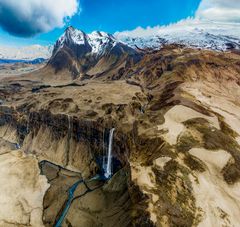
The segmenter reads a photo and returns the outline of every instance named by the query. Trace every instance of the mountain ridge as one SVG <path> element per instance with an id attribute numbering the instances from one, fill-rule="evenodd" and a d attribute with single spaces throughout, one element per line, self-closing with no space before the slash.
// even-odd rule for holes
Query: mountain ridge
<path id="1" fill-rule="evenodd" d="M 100 32 L 96 31 L 90 34 L 87 34 L 80 30 L 76 29 L 72 27 L 68 27 L 60 38 L 56 42 L 53 49 L 52 57 L 49 59 L 48 66 L 54 68 L 56 74 L 64 69 L 71 72 L 74 79 L 82 75 L 83 76 L 86 74 L 90 76 L 93 75 L 99 75 L 110 70 L 128 62 L 134 61 L 138 59 L 139 53 L 135 50 L 127 45 L 117 40 L 111 35 L 104 32 Z"/>
<path id="2" fill-rule="evenodd" d="M 240 27 L 239 23 L 218 23 L 204 20 L 192 19 L 187 19 L 171 25 L 144 29 L 138 28 L 132 31 L 119 32 L 115 33 L 115 37 L 125 43 L 132 47 L 137 47 L 142 49 L 146 48 L 150 48 L 154 49 L 159 48 L 166 44 L 181 44 L 190 47 L 194 48 L 207 49 L 219 51 L 225 51 L 231 49 L 240 49 Z"/>
<path id="3" fill-rule="evenodd" d="M 134 49 L 138 48 L 143 49 L 147 48 L 158 49 L 167 44 L 180 44 L 195 48 L 208 49 L 220 51 L 225 51 L 231 49 L 240 49 L 240 38 L 239 40 L 240 33 L 239 24 L 225 23 L 219 23 L 194 19 L 187 19 L 172 25 L 145 29 L 139 28 L 132 31 L 117 32 L 113 35 L 102 31 L 94 31 L 88 35 L 82 31 L 81 32 L 86 37 L 86 41 L 90 42 L 90 46 L 93 50 L 93 53 L 98 53 L 102 54 L 99 42 L 93 42 L 96 38 L 100 41 L 106 42 L 109 38 L 112 42 L 112 44 L 121 43 L 126 45 Z M 32 46 L 20 47 L 14 47 L 0 46 L 0 58 L 5 59 L 32 60 L 38 58 L 50 59 L 54 46 L 54 45 L 45 46 L 37 45 L 30 45 Z M 71 26 L 66 29 L 66 31 L 71 30 L 80 31 Z M 64 36 L 65 32 L 58 40 L 59 41 Z"/>

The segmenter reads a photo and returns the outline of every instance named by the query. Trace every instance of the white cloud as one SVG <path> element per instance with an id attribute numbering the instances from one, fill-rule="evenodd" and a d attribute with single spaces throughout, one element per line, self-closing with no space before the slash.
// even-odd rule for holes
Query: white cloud
<path id="1" fill-rule="evenodd" d="M 115 35 L 118 39 L 125 39 L 125 37 L 135 38 L 136 37 L 146 37 L 158 35 L 163 36 L 171 34 L 179 37 L 183 36 L 185 32 L 194 31 L 198 29 L 204 30 L 216 35 L 223 35 L 225 34 L 232 35 L 237 38 L 240 34 L 240 0 L 202 0 L 196 13 L 194 18 L 190 18 L 184 19 L 176 23 L 165 26 L 159 26 L 143 28 L 138 26 L 136 29 L 129 31 L 116 32 Z"/>
<path id="2" fill-rule="evenodd" d="M 153 27 L 147 27 L 146 29 L 141 27 L 137 27 L 136 29 L 132 30 L 128 30 L 120 32 L 117 32 L 113 35 L 118 38 L 121 39 L 121 37 L 133 37 L 131 38 L 138 37 L 147 37 L 151 34 L 152 35 L 157 35 L 159 30 L 163 27 L 160 26 L 157 26 Z"/>
<path id="3" fill-rule="evenodd" d="M 229 22 L 240 22 L 240 1 L 238 0 L 202 0 L 198 9 L 196 13 L 196 17 L 202 19 L 206 19 L 214 21 Z"/>
<path id="4" fill-rule="evenodd" d="M 63 27 L 66 21 L 79 11 L 79 4 L 78 0 L 0 0 L 0 26 L 9 33 L 17 36 L 28 37 L 38 34 L 38 33 L 47 32 L 57 27 Z"/>

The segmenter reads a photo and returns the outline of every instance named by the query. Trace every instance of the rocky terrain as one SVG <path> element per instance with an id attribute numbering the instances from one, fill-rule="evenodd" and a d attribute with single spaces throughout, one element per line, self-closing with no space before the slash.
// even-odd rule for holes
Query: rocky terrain
<path id="1" fill-rule="evenodd" d="M 0 226 L 72 226 L 76 227 L 105 226 L 228 226 L 239 226 L 240 204 L 240 116 L 240 53 L 236 50 L 225 52 L 195 49 L 180 45 L 167 45 L 158 50 L 136 50 L 123 44 L 106 34 L 94 33 L 92 37 L 70 27 L 56 43 L 52 57 L 44 68 L 29 74 L 8 78 L 2 78 L 0 86 L 0 140 L 1 186 L 1 195 Z M 95 53 L 96 46 L 103 51 Z"/>
<path id="2" fill-rule="evenodd" d="M 27 73 L 28 74 L 31 72 L 35 71 L 45 66 L 46 62 L 33 64 L 18 62 L 16 63 L 0 63 L 0 78 L 14 76 L 25 74 Z"/>

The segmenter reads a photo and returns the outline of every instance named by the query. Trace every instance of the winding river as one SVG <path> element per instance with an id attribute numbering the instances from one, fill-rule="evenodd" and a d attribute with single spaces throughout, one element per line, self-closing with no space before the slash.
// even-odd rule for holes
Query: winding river
<path id="1" fill-rule="evenodd" d="M 99 188 L 100 187 L 97 187 L 93 189 L 89 189 L 87 185 L 87 183 L 88 183 L 95 180 L 109 180 L 113 174 L 112 167 L 112 151 L 113 139 L 115 128 L 112 128 L 110 131 L 109 136 L 109 140 L 107 158 L 107 163 L 103 163 L 102 167 L 104 171 L 104 176 L 99 175 L 95 175 L 94 177 L 90 179 L 85 181 L 81 179 L 82 180 L 79 180 L 70 187 L 68 191 L 68 199 L 62 212 L 55 225 L 55 227 L 61 227 L 64 220 L 72 203 L 74 199 L 74 194 L 77 188 L 80 184 L 84 183 L 87 189 L 82 195 L 78 196 L 78 198 L 79 198 L 87 194 L 88 193 L 93 191 Z M 69 127 L 70 129 L 70 125 L 69 123 Z"/>

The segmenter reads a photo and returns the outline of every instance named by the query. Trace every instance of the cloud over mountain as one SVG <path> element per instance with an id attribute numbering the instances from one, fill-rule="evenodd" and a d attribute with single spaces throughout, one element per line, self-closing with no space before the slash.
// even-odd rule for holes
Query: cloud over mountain
<path id="1" fill-rule="evenodd" d="M 229 22 L 240 22 L 240 1 L 238 0 L 203 0 L 200 4 L 199 8 L 196 13 L 196 17 L 203 19 L 206 19 L 214 21 Z"/>
<path id="2" fill-rule="evenodd" d="M 22 0 L 18 1 L 14 0 L 0 0 L 0 26 L 6 31 L 13 35 L 21 37 L 30 37 L 43 32 L 47 32 L 57 27 L 63 27 L 66 21 L 79 11 L 79 4 L 78 0 Z"/>
<path id="3" fill-rule="evenodd" d="M 228 35 L 236 37 L 239 37 L 240 31 L 240 0 L 202 0 L 196 12 L 194 17 L 190 18 L 184 19 L 176 23 L 165 26 L 161 26 L 149 27 L 145 28 L 139 27 L 133 30 L 117 32 L 115 34 L 116 38 L 124 40 L 126 37 L 134 38 L 135 37 L 145 37 L 154 36 L 158 35 L 162 37 L 167 36 L 173 32 L 180 32 L 176 35 L 182 37 L 186 31 L 192 31 L 201 29 L 212 34 L 219 35 Z"/>

